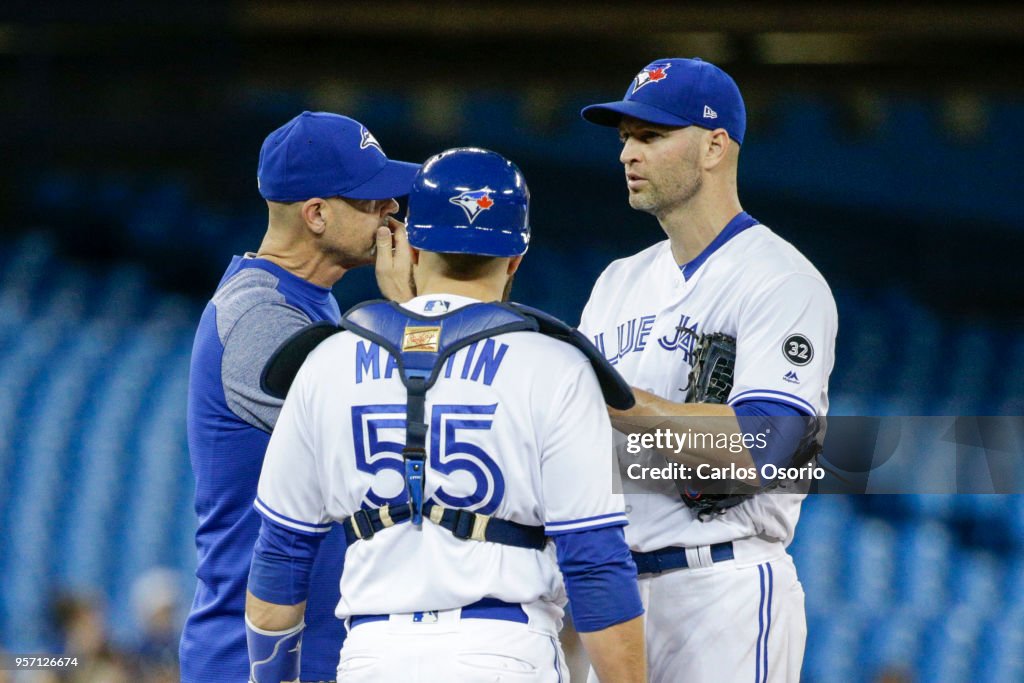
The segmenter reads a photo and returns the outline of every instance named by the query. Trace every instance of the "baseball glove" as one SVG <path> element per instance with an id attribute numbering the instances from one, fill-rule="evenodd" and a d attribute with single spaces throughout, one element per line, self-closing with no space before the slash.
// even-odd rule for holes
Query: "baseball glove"
<path id="1" fill-rule="evenodd" d="M 736 339 L 720 332 L 701 336 L 696 344 L 695 359 L 688 380 L 685 403 L 707 403 L 722 404 L 726 403 L 733 384 L 736 354 Z"/>
<path id="2" fill-rule="evenodd" d="M 723 333 L 713 333 L 700 336 L 696 345 L 694 362 L 688 380 L 685 402 L 725 404 L 733 387 L 736 356 L 736 339 Z M 682 499 L 698 516 L 701 521 L 720 514 L 751 497 L 754 493 L 732 494 L 714 494 L 686 488 L 682 482 L 678 482 Z M 805 433 L 793 457 L 792 466 L 801 467 L 813 459 L 821 450 L 821 443 L 824 432 L 824 420 L 808 416 Z"/>
<path id="3" fill-rule="evenodd" d="M 700 336 L 696 344 L 694 361 L 688 379 L 685 403 L 704 403 L 725 404 L 733 387 L 736 353 L 736 339 L 723 333 L 713 333 Z M 679 488 L 682 499 L 702 520 L 724 513 L 727 509 L 744 501 L 750 495 L 711 494 L 689 489 L 680 482 Z"/>

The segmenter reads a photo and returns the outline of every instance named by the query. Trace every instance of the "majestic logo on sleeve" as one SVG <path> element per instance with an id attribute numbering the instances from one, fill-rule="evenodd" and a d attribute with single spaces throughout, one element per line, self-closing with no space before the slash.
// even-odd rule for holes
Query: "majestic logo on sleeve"
<path id="1" fill-rule="evenodd" d="M 643 87 L 652 83 L 658 83 L 667 77 L 666 71 L 672 66 L 670 62 L 665 64 L 656 64 L 646 67 L 636 75 L 632 92 L 634 93 Z"/>
<path id="2" fill-rule="evenodd" d="M 782 350 L 783 354 L 790 363 L 799 366 L 804 366 L 811 362 L 814 354 L 812 344 L 804 335 L 798 334 L 793 334 L 786 338 L 782 346 Z"/>
<path id="3" fill-rule="evenodd" d="M 366 149 L 370 147 L 374 148 L 382 154 L 384 153 L 379 143 L 366 127 L 361 127 L 361 136 L 360 149 Z"/>
<path id="4" fill-rule="evenodd" d="M 471 191 L 467 191 L 450 198 L 450 203 L 460 206 L 465 212 L 470 222 L 473 223 L 476 218 L 480 213 L 489 209 L 494 205 L 494 201 L 490 198 L 490 194 L 494 191 L 486 187 L 482 189 Z"/>

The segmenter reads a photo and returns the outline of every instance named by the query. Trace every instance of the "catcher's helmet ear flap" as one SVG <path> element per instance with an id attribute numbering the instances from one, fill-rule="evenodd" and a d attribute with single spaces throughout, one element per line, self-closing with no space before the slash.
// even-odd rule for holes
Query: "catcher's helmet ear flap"
<path id="1" fill-rule="evenodd" d="M 443 152 L 427 160 L 415 177 L 409 197 L 407 224 L 409 242 L 413 247 L 427 251 L 446 253 L 461 253 L 505 257 L 517 256 L 526 253 L 530 237 L 529 212 L 529 191 L 521 171 L 510 161 L 495 152 L 478 148 L 455 148 Z"/>

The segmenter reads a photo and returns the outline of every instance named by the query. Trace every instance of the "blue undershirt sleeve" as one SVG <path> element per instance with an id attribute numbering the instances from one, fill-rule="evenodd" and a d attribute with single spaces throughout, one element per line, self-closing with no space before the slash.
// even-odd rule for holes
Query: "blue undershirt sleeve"
<path id="1" fill-rule="evenodd" d="M 569 606 L 575 627 L 580 632 L 593 632 L 627 621 L 644 613 L 638 589 L 636 567 L 624 538 L 623 526 L 615 526 L 562 534 L 555 537 L 558 562 L 564 577 L 569 600 Z"/>
<path id="2" fill-rule="evenodd" d="M 318 549 L 324 535 L 303 534 L 273 522 L 264 517 L 254 551 L 248 581 L 248 590 L 259 599 L 278 605 L 294 605 L 305 601 L 308 597 L 310 577 Z"/>
<path id="3" fill-rule="evenodd" d="M 802 439 L 808 428 L 809 415 L 787 404 L 768 400 L 752 400 L 738 403 L 734 408 L 740 428 L 746 437 L 745 442 L 756 444 L 749 449 L 752 458 L 759 471 L 765 464 L 772 464 L 781 468 L 789 466 Z"/>

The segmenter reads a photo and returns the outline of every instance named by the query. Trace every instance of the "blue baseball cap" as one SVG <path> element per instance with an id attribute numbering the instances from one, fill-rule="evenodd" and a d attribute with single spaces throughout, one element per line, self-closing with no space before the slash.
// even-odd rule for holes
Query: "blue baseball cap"
<path id="1" fill-rule="evenodd" d="M 581 115 L 585 120 L 599 125 L 617 127 L 622 117 L 626 115 L 652 123 L 673 126 L 695 125 L 707 129 L 723 128 L 728 132 L 731 139 L 742 145 L 746 124 L 745 106 L 739 90 L 733 79 L 717 66 L 699 59 L 672 58 L 653 61 L 636 75 L 621 101 L 591 105 L 581 109 Z"/>
<path id="2" fill-rule="evenodd" d="M 267 200 L 281 202 L 303 201 L 313 197 L 344 197 L 354 199 L 387 199 L 407 195 L 420 165 L 388 159 L 378 142 L 365 126 L 351 118 L 331 113 L 306 111 L 268 135 L 261 148 L 257 173 L 260 194 Z"/>

